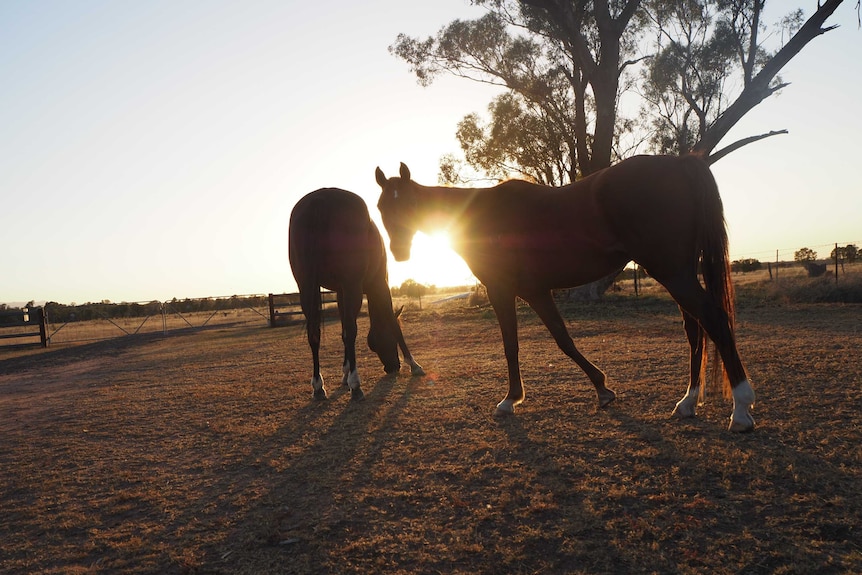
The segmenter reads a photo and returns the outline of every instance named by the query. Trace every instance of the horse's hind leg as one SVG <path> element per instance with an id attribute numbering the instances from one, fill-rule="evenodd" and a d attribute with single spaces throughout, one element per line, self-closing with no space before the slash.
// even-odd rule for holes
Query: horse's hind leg
<path id="1" fill-rule="evenodd" d="M 355 344 L 358 330 L 357 321 L 362 302 L 362 293 L 361 289 L 352 290 L 347 289 L 339 293 L 338 304 L 342 322 L 342 339 L 344 347 L 343 383 L 348 385 L 351 391 L 351 400 L 358 400 L 363 399 L 364 395 L 360 387 L 360 379 L 357 367 Z"/>
<path id="2" fill-rule="evenodd" d="M 729 427 L 731 431 L 742 432 L 754 430 L 755 423 L 750 411 L 755 401 L 755 393 L 748 379 L 736 346 L 735 339 L 727 312 L 705 291 L 695 277 L 678 281 L 662 282 L 683 310 L 692 316 L 700 325 L 715 344 L 723 363 L 730 384 L 734 405 Z"/>
<path id="3" fill-rule="evenodd" d="M 554 302 L 550 291 L 526 296 L 522 296 L 535 311 L 554 338 L 559 348 L 579 366 L 587 375 L 595 387 L 598 398 L 599 407 L 604 407 L 613 402 L 616 396 L 614 392 L 605 386 L 606 376 L 600 369 L 588 360 L 578 351 Z"/>
<path id="4" fill-rule="evenodd" d="M 319 298 L 319 291 L 317 287 L 313 290 L 308 288 L 300 293 L 300 302 L 306 321 L 307 340 L 311 349 L 313 362 L 313 373 L 311 381 L 313 389 L 313 398 L 319 400 L 325 400 L 327 397 L 324 385 L 324 381 L 320 373 L 320 368 L 319 351 L 321 339 L 321 328 L 320 326 L 321 318 L 318 299 L 313 295 L 317 292 Z"/>
<path id="5" fill-rule="evenodd" d="M 685 395 L 676 405 L 672 414 L 679 418 L 687 418 L 696 416 L 696 407 L 701 395 L 704 364 L 704 352 L 705 334 L 703 329 L 695 318 L 681 308 L 685 330 L 691 351 L 690 356 L 690 382 Z"/>

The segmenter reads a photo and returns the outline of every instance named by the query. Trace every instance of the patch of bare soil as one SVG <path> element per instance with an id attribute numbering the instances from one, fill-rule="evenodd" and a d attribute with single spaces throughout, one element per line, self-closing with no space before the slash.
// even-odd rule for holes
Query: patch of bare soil
<path id="1" fill-rule="evenodd" d="M 352 403 L 340 383 L 341 350 L 338 325 L 327 325 L 322 356 L 330 400 L 315 403 L 311 398 L 309 350 L 299 327 L 218 329 L 26 352 L 0 351 L 0 571 L 12 573 L 595 573 L 862 573 L 862 470 L 862 369 L 858 360 L 862 307 L 821 305 L 740 309 L 738 342 L 758 394 L 756 432 L 738 436 L 725 430 L 732 405 L 714 390 L 693 420 L 673 421 L 669 413 L 687 386 L 687 347 L 678 314 L 671 303 L 617 303 L 565 311 L 579 349 L 606 371 L 619 400 L 599 411 L 590 381 L 558 349 L 530 310 L 520 312 L 521 357 L 528 398 L 513 417 L 494 419 L 493 408 L 505 393 L 505 367 L 497 324 L 491 311 L 429 310 L 406 313 L 404 331 L 427 376 L 384 377 L 380 362 L 361 344 L 358 353 L 366 400 Z"/>

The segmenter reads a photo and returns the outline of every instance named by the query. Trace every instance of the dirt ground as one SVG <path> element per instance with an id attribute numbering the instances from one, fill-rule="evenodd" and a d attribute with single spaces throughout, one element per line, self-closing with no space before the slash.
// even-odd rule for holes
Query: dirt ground
<path id="1" fill-rule="evenodd" d="M 582 352 L 605 370 L 619 400 L 599 411 L 588 379 L 561 353 L 530 310 L 521 311 L 521 361 L 528 398 L 513 417 L 494 418 L 492 409 L 505 393 L 505 368 L 497 325 L 491 310 L 431 307 L 405 313 L 404 332 L 427 377 L 384 376 L 379 361 L 363 345 L 368 320 L 360 320 L 359 360 L 366 400 L 354 403 L 339 384 L 341 355 L 338 326 L 325 327 L 323 361 L 330 400 L 312 401 L 310 355 L 301 328 L 211 328 L 170 335 L 144 335 L 84 345 L 0 352 L 0 571 L 7 573 L 375 573 L 862 573 L 862 368 L 859 360 L 862 305 L 755 306 L 739 309 L 738 343 L 758 394 L 755 433 L 738 435 L 726 431 L 731 402 L 712 391 L 695 420 L 677 421 L 668 416 L 687 386 L 687 347 L 675 306 L 661 300 L 620 302 L 567 310 L 570 330 Z"/>

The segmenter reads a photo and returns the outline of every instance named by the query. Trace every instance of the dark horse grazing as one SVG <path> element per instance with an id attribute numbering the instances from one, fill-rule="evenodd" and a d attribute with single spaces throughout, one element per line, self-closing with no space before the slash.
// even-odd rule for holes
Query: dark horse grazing
<path id="1" fill-rule="evenodd" d="M 299 289 L 301 307 L 306 319 L 307 335 L 313 358 L 312 384 L 315 398 L 324 400 L 326 396 L 319 360 L 321 309 L 320 285 L 336 293 L 344 346 L 343 383 L 350 387 L 352 399 L 361 399 L 363 395 L 357 370 L 355 344 L 357 333 L 357 318 L 362 304 L 363 294 L 367 294 L 370 328 L 367 345 L 379 356 L 386 373 L 396 373 L 401 367 L 398 352 L 399 345 L 414 375 L 424 375 L 422 369 L 409 352 L 394 310 L 388 284 L 385 247 L 377 227 L 370 218 L 365 202 L 357 195 L 341 189 L 327 188 L 309 193 L 296 204 L 291 214 L 289 232 L 289 261 Z"/>
<path id="2" fill-rule="evenodd" d="M 697 157 L 657 157 L 639 156 L 622 162 L 565 187 L 551 188 L 513 179 L 491 188 L 473 189 L 422 186 L 412 181 L 408 167 L 401 163 L 400 176 L 387 179 L 378 167 L 375 176 L 382 189 L 378 207 L 391 240 L 390 248 L 397 262 L 409 259 L 414 232 L 447 229 L 452 245 L 485 287 L 500 324 L 508 370 L 508 394 L 497 406 L 497 414 L 510 414 L 525 396 L 519 365 L 515 297 L 521 297 L 535 310 L 563 352 L 582 368 L 596 388 L 600 408 L 612 402 L 616 395 L 605 386 L 606 375 L 577 350 L 553 301 L 551 289 L 583 285 L 617 271 L 633 259 L 668 290 L 681 309 L 692 357 L 689 389 L 673 410 L 677 417 L 694 417 L 706 364 L 705 336 L 714 342 L 722 360 L 724 380 L 730 384 L 734 403 L 729 430 L 750 432 L 755 426 L 750 412 L 755 396 L 737 351 L 733 328 L 734 310 L 723 209 L 714 178 L 705 163 Z M 697 279 L 701 261 L 705 288 Z"/>

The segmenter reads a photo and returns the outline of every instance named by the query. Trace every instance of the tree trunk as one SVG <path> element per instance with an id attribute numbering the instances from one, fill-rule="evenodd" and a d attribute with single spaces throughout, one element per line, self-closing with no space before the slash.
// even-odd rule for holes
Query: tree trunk
<path id="1" fill-rule="evenodd" d="M 616 278 L 622 269 L 622 268 L 609 275 L 600 279 L 585 285 L 567 290 L 566 299 L 571 302 L 596 302 L 601 300 L 604 294 L 613 284 Z"/>

